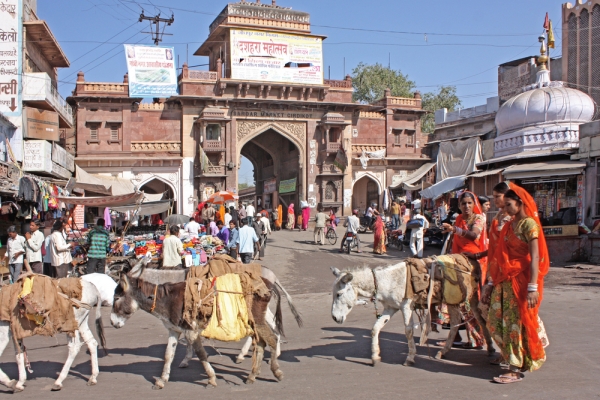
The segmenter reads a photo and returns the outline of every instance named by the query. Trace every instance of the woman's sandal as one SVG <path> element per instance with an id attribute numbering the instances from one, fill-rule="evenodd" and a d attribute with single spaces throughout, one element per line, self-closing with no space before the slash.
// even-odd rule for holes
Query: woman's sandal
<path id="1" fill-rule="evenodd" d="M 492 378 L 495 383 L 503 384 L 507 384 L 519 382 L 523 380 L 522 376 L 517 377 L 512 375 L 501 375 L 497 377 Z"/>

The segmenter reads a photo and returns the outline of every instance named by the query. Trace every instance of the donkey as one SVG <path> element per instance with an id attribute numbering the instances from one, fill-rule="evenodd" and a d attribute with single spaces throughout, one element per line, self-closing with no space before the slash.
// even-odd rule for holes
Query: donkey
<path id="1" fill-rule="evenodd" d="M 119 284 L 116 288 L 111 316 L 111 323 L 116 328 L 121 328 L 125 323 L 137 310 L 141 309 L 150 313 L 162 321 L 169 334 L 165 357 L 165 362 L 161 377 L 156 379 L 153 389 L 162 389 L 169 380 L 171 365 L 173 360 L 178 338 L 183 335 L 200 360 L 208 377 L 208 384 L 217 387 L 215 372 L 207 359 L 199 329 L 192 329 L 183 319 L 183 300 L 186 282 L 169 283 L 158 285 L 147 283 L 138 278 L 141 274 L 137 266 L 128 274 L 121 274 Z M 277 346 L 277 338 L 274 331 L 267 322 L 267 312 L 269 299 L 261 299 L 255 298 L 252 307 L 254 322 L 253 328 L 257 335 L 254 352 L 252 370 L 245 383 L 253 383 L 259 374 L 266 344 L 274 350 Z M 265 278 L 263 273 L 263 280 L 269 289 L 277 295 L 278 299 L 275 317 L 277 329 L 281 332 L 282 328 L 282 320 L 280 296 L 278 286 Z M 271 371 L 279 382 L 283 379 L 283 373 L 279 368 L 277 351 L 273 351 L 271 355 Z M 297 322 L 301 325 L 301 317 L 296 313 Z M 188 353 L 184 362 L 189 360 L 192 356 Z"/>
<path id="2" fill-rule="evenodd" d="M 75 331 L 73 336 L 67 335 L 68 343 L 68 357 L 60 373 L 51 390 L 58 391 L 62 389 L 64 380 L 67 376 L 72 365 L 84 342 L 87 346 L 91 357 L 92 374 L 87 383 L 88 386 L 96 385 L 99 372 L 97 353 L 98 343 L 94 337 L 88 325 L 89 314 L 92 307 L 96 307 L 95 323 L 97 335 L 106 354 L 104 330 L 102 324 L 101 305 L 102 301 L 99 291 L 92 283 L 81 280 L 82 290 L 82 296 L 81 303 L 90 307 L 89 309 L 85 307 L 74 308 L 74 315 L 78 323 L 78 330 Z M 18 381 L 12 380 L 0 369 L 0 383 L 13 390 L 13 392 L 20 392 L 24 390 L 25 381 L 27 377 L 25 365 L 25 354 L 24 349 L 21 344 L 14 340 L 9 322 L 0 321 L 0 357 L 10 341 L 14 344 L 19 374 Z"/>
<path id="3" fill-rule="evenodd" d="M 404 261 L 393 265 L 378 267 L 371 269 L 367 267 L 341 271 L 333 266 L 331 269 L 336 279 L 333 286 L 332 318 L 339 324 L 343 323 L 355 304 L 358 297 L 374 298 L 383 305 L 384 309 L 372 328 L 371 355 L 373 366 L 381 361 L 378 335 L 381 330 L 398 310 L 402 312 L 409 352 L 404 364 L 406 366 L 414 366 L 416 351 L 412 320 L 413 309 L 412 300 L 405 297 L 407 281 L 407 266 Z M 451 328 L 445 346 L 436 354 L 435 359 L 442 359 L 450 349 L 461 321 L 459 306 L 448 305 Z M 475 293 L 469 300 L 471 309 L 482 328 L 485 338 L 489 355 L 494 354 L 493 342 L 485 322 L 478 308 L 478 298 Z M 426 332 L 429 328 L 424 321 L 421 325 L 422 332 Z"/>

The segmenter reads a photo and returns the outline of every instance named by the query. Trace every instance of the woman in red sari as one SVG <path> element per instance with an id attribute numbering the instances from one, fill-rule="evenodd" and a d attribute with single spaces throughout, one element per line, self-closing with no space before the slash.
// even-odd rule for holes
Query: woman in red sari
<path id="1" fill-rule="evenodd" d="M 503 358 L 509 365 L 510 371 L 494 378 L 495 382 L 504 384 L 522 381 L 522 372 L 538 370 L 546 359 L 544 348 L 548 343 L 543 324 L 537 315 L 542 300 L 544 277 L 548 272 L 550 262 L 545 239 L 534 200 L 524 189 L 511 183 L 509 191 L 504 196 L 504 210 L 514 219 L 505 225 L 499 236 L 490 265 L 490 275 L 493 287 L 488 318 L 488 326 L 493 339 L 499 347 Z"/>
<path id="2" fill-rule="evenodd" d="M 477 198 L 472 192 L 466 191 L 459 198 L 459 206 L 462 212 L 457 218 L 454 225 L 443 224 L 443 231 L 453 233 L 452 242 L 452 254 L 465 254 L 472 257 L 472 255 L 487 252 L 487 241 L 486 224 L 482 209 Z M 482 348 L 485 342 L 485 340 L 481 332 L 481 328 L 475 319 L 472 318 L 471 311 L 463 310 L 465 314 L 468 342 L 463 346 L 466 348 Z M 481 257 L 479 261 L 482 277 L 486 276 L 487 272 L 487 257 Z"/>
<path id="3" fill-rule="evenodd" d="M 377 215 L 373 226 L 374 238 L 373 253 L 380 254 L 386 254 L 385 237 L 385 225 L 381 217 L 382 216 Z"/>

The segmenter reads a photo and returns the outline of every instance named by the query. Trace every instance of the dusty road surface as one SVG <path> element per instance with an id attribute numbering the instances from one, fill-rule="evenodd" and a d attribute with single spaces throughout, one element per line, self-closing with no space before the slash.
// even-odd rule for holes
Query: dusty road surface
<path id="1" fill-rule="evenodd" d="M 416 367 L 402 367 L 408 350 L 400 318 L 394 317 L 381 333 L 382 363 L 375 367 L 370 366 L 370 330 L 375 320 L 373 305 L 355 306 L 344 325 L 337 325 L 330 316 L 332 275 L 328 266 L 343 268 L 364 265 L 376 266 L 395 262 L 409 255 L 390 248 L 386 257 L 371 254 L 372 235 L 361 236 L 366 245 L 362 254 L 338 254 L 338 246 L 318 246 L 311 244 L 312 232 L 277 232 L 272 237 L 263 263 L 274 270 L 291 293 L 304 318 L 304 328 L 298 328 L 284 304 L 284 319 L 287 338 L 282 346 L 281 367 L 285 375 L 283 382 L 276 382 L 265 362 L 259 380 L 251 386 L 243 383 L 251 365 L 249 358 L 241 364 L 234 364 L 233 359 L 241 345 L 236 343 L 207 342 L 210 360 L 217 374 L 218 388 L 207 388 L 207 378 L 196 358 L 186 370 L 176 367 L 185 355 L 183 346 L 178 347 L 169 382 L 163 390 L 152 390 L 154 378 L 161 374 L 167 334 L 161 322 L 145 312 L 137 312 L 121 330 L 114 329 L 109 322 L 110 309 L 104 309 L 104 322 L 110 355 L 99 357 L 100 371 L 97 387 L 85 386 L 90 373 L 89 356 L 83 351 L 79 354 L 61 392 L 51 393 L 50 389 L 67 355 L 66 337 L 26 339 L 26 343 L 33 370 L 24 392 L 14 396 L 25 399 L 54 398 L 58 399 L 161 398 L 264 399 L 319 398 L 339 399 L 376 398 L 440 399 L 445 398 L 526 398 L 530 399 L 597 398 L 600 394 L 600 351 L 597 338 L 600 327 L 598 308 L 600 301 L 600 267 L 584 265 L 568 269 L 554 267 L 550 272 L 541 312 L 551 343 L 547 350 L 547 361 L 540 371 L 528 374 L 522 382 L 509 385 L 492 384 L 489 379 L 503 371 L 499 367 L 490 365 L 485 351 L 453 349 L 446 360 L 438 361 L 431 358 L 438 349 L 434 343 L 448 333 L 432 334 L 429 347 L 419 347 Z M 11 377 L 17 376 L 12 345 L 0 357 L 0 367 Z M 440 249 L 430 248 L 425 253 L 432 254 Z M 2 397 L 10 393 L 1 386 Z"/>

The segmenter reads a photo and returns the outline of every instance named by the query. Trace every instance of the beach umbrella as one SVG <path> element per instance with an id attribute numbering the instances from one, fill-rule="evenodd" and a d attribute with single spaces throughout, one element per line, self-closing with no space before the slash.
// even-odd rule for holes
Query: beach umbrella
<path id="1" fill-rule="evenodd" d="M 228 191 L 219 191 L 210 196 L 206 202 L 214 204 L 222 204 L 239 199 L 239 196 L 236 195 Z"/>

